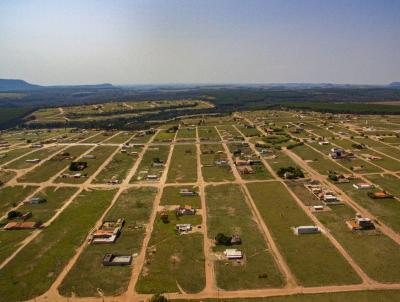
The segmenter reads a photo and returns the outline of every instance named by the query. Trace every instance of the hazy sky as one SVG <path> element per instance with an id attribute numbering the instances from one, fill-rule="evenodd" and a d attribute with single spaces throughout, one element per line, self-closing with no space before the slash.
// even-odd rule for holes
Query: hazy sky
<path id="1" fill-rule="evenodd" d="M 121 1 L 117 0 L 69 1 L 0 0 L 0 78 L 20 78 L 38 84 L 67 84 L 108 82 L 116 84 L 141 83 L 260 83 L 293 82 L 378 83 L 400 81 L 400 1 L 371 0 L 317 0 L 265 0 L 261 1 L 249 0 L 238 1 L 232 0 L 165 0 Z"/>

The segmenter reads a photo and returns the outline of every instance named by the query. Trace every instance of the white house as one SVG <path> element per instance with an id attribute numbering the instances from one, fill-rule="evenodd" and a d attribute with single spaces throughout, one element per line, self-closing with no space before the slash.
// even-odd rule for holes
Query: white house
<path id="1" fill-rule="evenodd" d="M 243 258 L 243 254 L 240 250 L 234 249 L 227 249 L 224 251 L 224 255 L 228 258 L 226 259 L 232 260 L 237 259 L 241 259 Z"/>
<path id="2" fill-rule="evenodd" d="M 375 187 L 371 184 L 367 183 L 356 183 L 358 184 L 353 184 L 353 187 L 359 190 L 360 189 L 371 189 Z"/>

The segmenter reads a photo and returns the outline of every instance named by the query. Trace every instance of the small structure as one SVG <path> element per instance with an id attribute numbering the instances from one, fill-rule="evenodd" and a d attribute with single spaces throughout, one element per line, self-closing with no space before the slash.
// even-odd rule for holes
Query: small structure
<path id="1" fill-rule="evenodd" d="M 334 159 L 340 159 L 344 157 L 345 157 L 346 152 L 345 154 L 345 151 L 341 148 L 337 148 L 335 147 L 331 149 L 330 154 L 331 158 Z"/>
<path id="2" fill-rule="evenodd" d="M 180 233 L 186 233 L 191 231 L 192 229 L 192 225 L 190 224 L 176 224 L 176 230 Z"/>
<path id="3" fill-rule="evenodd" d="M 239 173 L 243 175 L 248 174 L 254 174 L 256 173 L 251 166 L 238 166 L 237 168 Z"/>
<path id="4" fill-rule="evenodd" d="M 184 188 L 185 189 L 181 189 L 179 193 L 181 197 L 182 196 L 195 196 L 198 194 L 195 191 Z"/>
<path id="5" fill-rule="evenodd" d="M 228 258 L 226 259 L 231 260 L 241 259 L 243 258 L 243 254 L 240 250 L 234 249 L 227 249 L 224 251 L 224 255 Z"/>
<path id="6" fill-rule="evenodd" d="M 295 234 L 299 235 L 306 234 L 314 234 L 322 232 L 318 226 L 299 226 L 294 229 L 295 233 Z"/>
<path id="7" fill-rule="evenodd" d="M 374 188 L 374 185 L 373 184 L 365 183 L 357 183 L 352 185 L 354 186 L 353 187 L 357 189 L 357 190 L 364 189 L 370 189 Z"/>
<path id="8" fill-rule="evenodd" d="M 30 163 L 37 163 L 41 161 L 40 159 L 36 158 L 34 159 L 29 159 L 25 160 L 25 162 Z"/>
<path id="9" fill-rule="evenodd" d="M 34 229 L 40 227 L 41 223 L 39 222 L 28 222 L 24 221 L 20 222 L 14 221 L 16 222 L 11 222 L 7 223 L 4 227 L 4 230 L 17 230 Z"/>
<path id="10" fill-rule="evenodd" d="M 156 167 L 159 168 L 164 167 L 164 164 L 161 162 L 153 162 L 152 165 L 152 167 Z"/>
<path id="11" fill-rule="evenodd" d="M 370 161 L 381 160 L 382 158 L 378 156 L 367 154 L 362 154 L 361 156 Z"/>
<path id="12" fill-rule="evenodd" d="M 130 265 L 132 261 L 132 256 L 128 255 L 125 256 L 121 255 L 115 255 L 111 253 L 108 253 L 104 255 L 103 260 L 102 262 L 103 266 L 123 266 Z"/>
<path id="13" fill-rule="evenodd" d="M 84 170 L 88 165 L 87 162 L 71 162 L 70 167 L 69 165 L 69 170 L 72 171 L 80 171 Z"/>
<path id="14" fill-rule="evenodd" d="M 24 202 L 26 204 L 34 205 L 44 203 L 47 201 L 45 198 L 39 197 L 33 197 Z"/>
<path id="15" fill-rule="evenodd" d="M 247 160 L 243 160 L 238 158 L 236 158 L 234 162 L 236 166 L 247 166 L 249 164 Z"/>
<path id="16" fill-rule="evenodd" d="M 331 144 L 327 141 L 319 141 L 318 144 L 322 146 L 323 145 L 327 145 Z"/>
<path id="17" fill-rule="evenodd" d="M 42 148 L 43 146 L 43 144 L 39 143 L 35 143 L 31 144 L 31 147 L 34 148 Z"/>
<path id="18" fill-rule="evenodd" d="M 373 223 L 370 218 L 363 217 L 358 213 L 356 213 L 356 215 L 354 219 L 349 219 L 351 220 L 346 221 L 347 226 L 353 231 L 366 230 L 376 229 Z"/>
<path id="19" fill-rule="evenodd" d="M 176 209 L 177 215 L 195 215 L 196 213 L 196 209 L 191 206 L 187 205 L 183 206 L 181 206 Z"/>
<path id="20" fill-rule="evenodd" d="M 226 160 L 216 160 L 215 163 L 217 166 L 226 166 L 228 165 L 228 161 Z"/>
<path id="21" fill-rule="evenodd" d="M 146 175 L 146 180 L 154 180 L 152 181 L 156 180 L 155 181 L 159 180 L 159 176 L 155 174 L 150 174 Z"/>
<path id="22" fill-rule="evenodd" d="M 385 191 L 382 191 L 378 192 L 369 192 L 368 195 L 370 198 L 375 199 L 384 199 L 388 198 L 390 199 L 394 198 L 394 196 L 390 194 Z"/>
<path id="23" fill-rule="evenodd" d="M 97 156 L 90 154 L 86 154 L 88 155 L 85 155 L 81 158 L 88 159 L 95 159 L 96 157 Z"/>
<path id="24" fill-rule="evenodd" d="M 333 194 L 329 192 L 323 194 L 322 199 L 324 202 L 329 203 L 338 202 L 338 197 Z"/>
<path id="25" fill-rule="evenodd" d="M 319 211 L 323 211 L 324 210 L 324 206 L 322 205 L 314 205 L 316 206 L 312 206 L 312 209 L 317 212 Z"/>
<path id="26" fill-rule="evenodd" d="M 114 243 L 117 239 L 120 234 L 125 221 L 123 218 L 120 218 L 116 221 L 107 221 L 103 222 L 101 226 L 96 230 L 93 232 L 91 237 L 90 242 L 94 244 L 101 244 Z"/>

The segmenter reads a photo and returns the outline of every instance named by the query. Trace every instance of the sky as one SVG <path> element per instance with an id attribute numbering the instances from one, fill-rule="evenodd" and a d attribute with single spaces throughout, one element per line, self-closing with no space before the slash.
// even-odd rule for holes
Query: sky
<path id="1" fill-rule="evenodd" d="M 43 85 L 104 83 L 121 84 L 196 83 L 323 83 L 383 84 L 400 80 L 400 0 L 242 0 L 129 0 L 70 0 L 66 1 L 50 0 L 0 0 L 0 78 L 17 78 Z"/>

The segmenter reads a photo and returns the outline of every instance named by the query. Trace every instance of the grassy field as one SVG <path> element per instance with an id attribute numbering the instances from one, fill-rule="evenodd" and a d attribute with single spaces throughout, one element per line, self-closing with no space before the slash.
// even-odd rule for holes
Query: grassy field
<path id="1" fill-rule="evenodd" d="M 168 142 L 172 141 L 175 137 L 176 133 L 174 132 L 167 132 L 167 130 L 162 130 L 155 136 L 154 141 L 157 142 Z"/>
<path id="2" fill-rule="evenodd" d="M 161 177 L 165 167 L 164 166 L 160 167 L 154 167 L 152 164 L 154 159 L 159 159 L 165 166 L 170 150 L 170 146 L 162 145 L 157 146 L 152 146 L 147 149 L 141 161 L 134 177 L 130 181 L 131 183 L 139 180 L 143 180 L 144 176 L 148 174 L 155 174 Z"/>
<path id="3" fill-rule="evenodd" d="M 381 234 L 371 235 L 367 233 L 351 232 L 345 223 L 346 220 L 355 216 L 355 212 L 347 206 L 342 205 L 340 206 L 333 206 L 331 211 L 322 212 L 316 214 L 319 220 L 323 223 L 366 273 L 373 279 L 382 282 L 399 282 L 400 278 L 400 246 L 387 237 Z"/>
<path id="4" fill-rule="evenodd" d="M 263 163 L 257 165 L 253 165 L 252 167 L 255 172 L 254 174 L 242 174 L 239 176 L 245 180 L 264 180 L 273 179 L 273 177 L 266 168 Z M 227 146 L 231 154 L 235 153 L 233 152 L 241 150 L 242 154 L 238 157 L 241 159 L 246 159 L 244 155 L 248 156 L 252 156 L 252 158 L 258 159 L 258 156 L 255 155 L 253 151 L 250 147 L 245 147 L 240 144 L 232 143 L 228 143 Z M 232 154 L 232 156 L 233 160 L 235 158 Z"/>
<path id="5" fill-rule="evenodd" d="M 125 154 L 120 152 L 115 155 L 111 161 L 96 177 L 93 181 L 93 183 L 108 183 L 112 179 L 116 179 L 122 182 L 126 178 L 129 171 L 133 166 L 137 159 L 137 155 L 128 154 L 133 151 L 138 153 L 143 149 L 140 147 L 135 147 L 133 148 L 129 148 Z"/>
<path id="6" fill-rule="evenodd" d="M 64 280 L 59 288 L 60 293 L 65 296 L 77 296 L 81 297 L 94 296 L 99 296 L 98 288 L 107 296 L 112 296 L 121 294 L 126 291 L 131 277 L 132 266 L 124 266 L 110 267 L 102 266 L 102 261 L 104 254 L 109 253 L 120 255 L 130 255 L 140 252 L 145 232 L 143 227 L 148 223 L 156 190 L 151 188 L 133 188 L 122 193 L 115 204 L 106 215 L 105 220 L 116 220 L 120 218 L 124 218 L 126 222 L 121 234 L 116 243 L 111 245 L 106 244 L 102 245 L 88 245 Z M 135 265 L 134 259 L 131 265 Z M 134 227 L 139 225 L 139 229 Z"/>
<path id="7" fill-rule="evenodd" d="M 314 286 L 348 284 L 360 283 L 360 279 L 340 253 L 336 250 L 330 241 L 323 234 L 301 235 L 296 236 L 291 228 L 301 225 L 313 225 L 312 221 L 297 204 L 289 193 L 282 184 L 274 183 L 255 183 L 247 185 L 251 194 L 267 226 L 270 230 L 282 254 L 296 278 L 299 284 L 305 286 Z"/>
<path id="8" fill-rule="evenodd" d="M 129 132 L 123 131 L 121 132 L 115 136 L 114 136 L 103 141 L 103 143 L 112 144 L 122 144 L 129 140 L 132 137 L 133 133 L 134 132 Z"/>
<path id="9" fill-rule="evenodd" d="M 238 125 L 240 126 L 237 126 L 238 130 L 245 136 L 248 137 L 261 136 L 261 132 L 256 128 L 248 128 L 242 125 Z"/>
<path id="10" fill-rule="evenodd" d="M 61 206 L 76 192 L 77 188 L 61 188 L 57 189 L 54 187 L 47 187 L 36 195 L 46 198 L 48 202 L 37 205 L 32 205 L 24 204 L 17 210 L 22 213 L 31 212 L 33 216 L 27 220 L 32 221 L 40 221 L 45 222 L 52 217 Z M 21 242 L 24 239 L 32 232 L 31 230 L 11 231 L 0 230 L 0 240 L 1 244 L 0 251 L 0 262 L 10 255 Z M 0 222 L 0 226 L 9 222 L 6 218 L 5 220 Z"/>
<path id="11" fill-rule="evenodd" d="M 235 261 L 228 261 L 223 258 L 215 261 L 216 279 L 218 287 L 227 290 L 250 289 L 269 287 L 282 287 L 284 282 L 277 266 L 268 250 L 268 247 L 259 229 L 245 200 L 239 185 L 230 185 L 207 186 L 206 190 L 208 234 L 208 238 L 212 239 L 219 233 L 230 235 L 236 234 L 240 236 L 242 240 L 242 244 L 236 247 L 244 253 L 245 257 L 243 263 L 238 265 Z M 224 246 L 215 246 L 214 251 L 220 254 L 227 248 Z M 262 274 L 266 274 L 266 278 L 259 278 Z"/>
<path id="12" fill-rule="evenodd" d="M 192 293 L 201 291 L 204 287 L 205 283 L 205 277 L 204 273 L 205 261 L 203 251 L 203 235 L 199 233 L 180 235 L 175 231 L 175 224 L 180 223 L 189 223 L 195 226 L 201 224 L 201 216 L 197 215 L 193 216 L 181 216 L 179 219 L 174 212 L 169 212 L 169 223 L 166 224 L 162 222 L 159 216 L 157 216 L 147 252 L 146 257 L 146 263 L 138 280 L 136 287 L 136 291 L 140 293 L 154 293 L 179 292 L 179 286 L 186 292 Z"/>
<path id="13" fill-rule="evenodd" d="M 242 140 L 243 138 L 242 134 L 238 131 L 231 125 L 219 125 L 221 126 L 217 126 L 217 128 L 220 132 L 224 139 L 228 139 L 230 138 L 235 139 Z"/>
<path id="14" fill-rule="evenodd" d="M 16 176 L 16 172 L 9 170 L 0 170 L 0 186 L 5 184 L 14 177 Z"/>
<path id="15" fill-rule="evenodd" d="M 49 180 L 53 176 L 60 172 L 70 164 L 71 160 L 60 160 L 53 156 L 52 158 L 44 162 L 37 167 L 26 174 L 22 176 L 18 179 L 19 181 L 28 182 L 38 183 L 43 182 Z M 68 153 L 74 157 L 78 157 L 92 147 L 89 146 L 71 146 L 64 151 Z"/>
<path id="16" fill-rule="evenodd" d="M 50 156 L 54 153 L 58 151 L 63 147 L 60 146 L 56 146 L 52 147 L 40 149 L 34 152 L 24 156 L 19 159 L 16 160 L 11 163 L 6 165 L 5 168 L 10 169 L 24 169 L 29 168 L 37 164 L 38 163 L 30 163 L 26 162 L 26 160 L 33 159 L 38 159 L 42 160 Z"/>
<path id="17" fill-rule="evenodd" d="M 248 298 L 226 299 L 221 298 L 215 299 L 189 300 L 173 300 L 176 302 L 197 302 L 201 301 L 206 302 L 344 302 L 342 301 L 349 302 L 392 302 L 400 300 L 400 290 L 373 290 L 371 291 L 343 292 L 331 293 L 309 294 L 298 294 L 286 296 L 269 297 L 259 298 Z"/>
<path id="18" fill-rule="evenodd" d="M 268 163 L 275 172 L 281 168 L 289 167 L 290 166 L 294 167 L 298 167 L 294 161 L 287 155 L 282 152 L 278 151 L 274 151 L 274 154 L 277 156 L 274 158 L 270 157 L 266 158 L 267 163 Z"/>
<path id="19" fill-rule="evenodd" d="M 6 163 L 11 161 L 20 156 L 21 156 L 26 153 L 32 151 L 32 149 L 23 147 L 25 148 L 20 148 L 12 150 L 5 152 L 0 153 L 0 165 L 6 164 Z"/>
<path id="20" fill-rule="evenodd" d="M 7 297 L 8 302 L 30 299 L 43 293 L 49 288 L 68 261 L 73 255 L 75 251 L 83 242 L 87 234 L 101 214 L 109 204 L 116 190 L 94 190 L 87 192 L 82 192 L 77 198 L 58 218 L 52 225 L 45 229 L 25 248 L 10 262 L 3 268 L 0 277 L 0 296 Z"/>
<path id="21" fill-rule="evenodd" d="M 201 164 L 203 165 L 202 169 L 202 173 L 204 180 L 209 182 L 212 181 L 230 181 L 234 180 L 233 174 L 229 165 L 225 165 L 219 166 L 215 164 L 216 161 L 221 160 L 226 160 L 228 159 L 223 147 L 221 144 L 201 144 L 201 150 L 202 154 L 200 155 L 201 159 Z"/>
<path id="22" fill-rule="evenodd" d="M 128 142 L 131 144 L 142 144 L 147 143 L 154 134 L 148 134 L 141 136 L 137 136 L 137 134 Z"/>
<path id="23" fill-rule="evenodd" d="M 201 141 L 220 141 L 220 137 L 218 133 L 214 127 L 198 127 L 198 134 Z"/>
<path id="24" fill-rule="evenodd" d="M 25 204 L 20 207 L 17 211 L 26 212 L 32 212 L 32 218 L 28 220 L 40 221 L 45 222 L 53 216 L 56 212 L 77 190 L 77 188 L 71 187 L 59 187 L 61 188 L 53 187 L 47 187 L 34 196 L 36 197 L 42 197 L 48 200 L 44 203 L 36 205 Z"/>
<path id="25" fill-rule="evenodd" d="M 184 182 L 188 183 L 197 181 L 197 170 L 196 145 L 175 145 L 169 169 L 167 178 L 167 182 Z"/>
<path id="26" fill-rule="evenodd" d="M 180 128 L 178 131 L 177 136 L 177 140 L 196 140 L 196 130 L 193 126 L 192 128 Z"/>
<path id="27" fill-rule="evenodd" d="M 189 189 L 198 192 L 198 188 L 194 186 L 195 187 L 181 186 L 168 186 L 164 188 L 160 203 L 162 205 L 189 205 L 196 208 L 201 208 L 201 203 L 200 198 L 198 195 L 192 196 L 180 196 L 179 191 L 182 189 Z"/>
<path id="28" fill-rule="evenodd" d="M 400 221 L 399 217 L 400 213 L 400 204 L 399 200 L 393 199 L 373 199 L 368 196 L 368 192 L 373 191 L 381 191 L 376 189 L 374 190 L 358 190 L 353 187 L 352 184 L 358 181 L 352 181 L 351 183 L 345 184 L 335 184 L 342 190 L 354 201 L 371 212 L 380 221 L 386 224 L 398 232 L 400 231 Z"/>
<path id="29" fill-rule="evenodd" d="M 335 171 L 339 173 L 348 173 L 348 171 L 343 168 L 339 165 L 307 146 L 303 144 L 302 146 L 298 146 L 290 150 L 294 152 L 304 160 L 308 162 L 311 167 L 318 172 L 323 175 L 328 175 L 330 171 Z"/>
<path id="30" fill-rule="evenodd" d="M 369 175 L 365 177 L 375 184 L 379 186 L 384 190 L 388 192 L 396 197 L 400 199 L 400 179 L 395 176 L 388 174 L 384 174 L 380 175 Z"/>
<path id="31" fill-rule="evenodd" d="M 83 175 L 87 175 L 88 178 L 98 171 L 99 168 L 116 149 L 118 147 L 112 146 L 98 146 L 89 153 L 96 158 L 90 159 L 83 159 L 81 160 L 87 162 L 88 167 L 81 172 Z M 84 182 L 88 179 L 86 177 L 76 178 L 63 178 L 59 177 L 55 182 L 62 183 L 71 183 L 75 184 Z M 68 168 L 63 172 L 69 173 L 73 173 Z"/>
<path id="32" fill-rule="evenodd" d="M 10 209 L 14 207 L 26 199 L 27 195 L 28 196 L 35 191 L 34 190 L 38 187 L 30 186 L 7 186 L 9 187 L 2 188 L 0 191 L 0 214 L 3 215 Z"/>
<path id="33" fill-rule="evenodd" d="M 88 138 L 81 141 L 81 143 L 99 143 L 104 141 L 110 138 L 111 137 L 107 135 L 106 132 L 98 132 L 97 134 L 93 136 Z"/>

